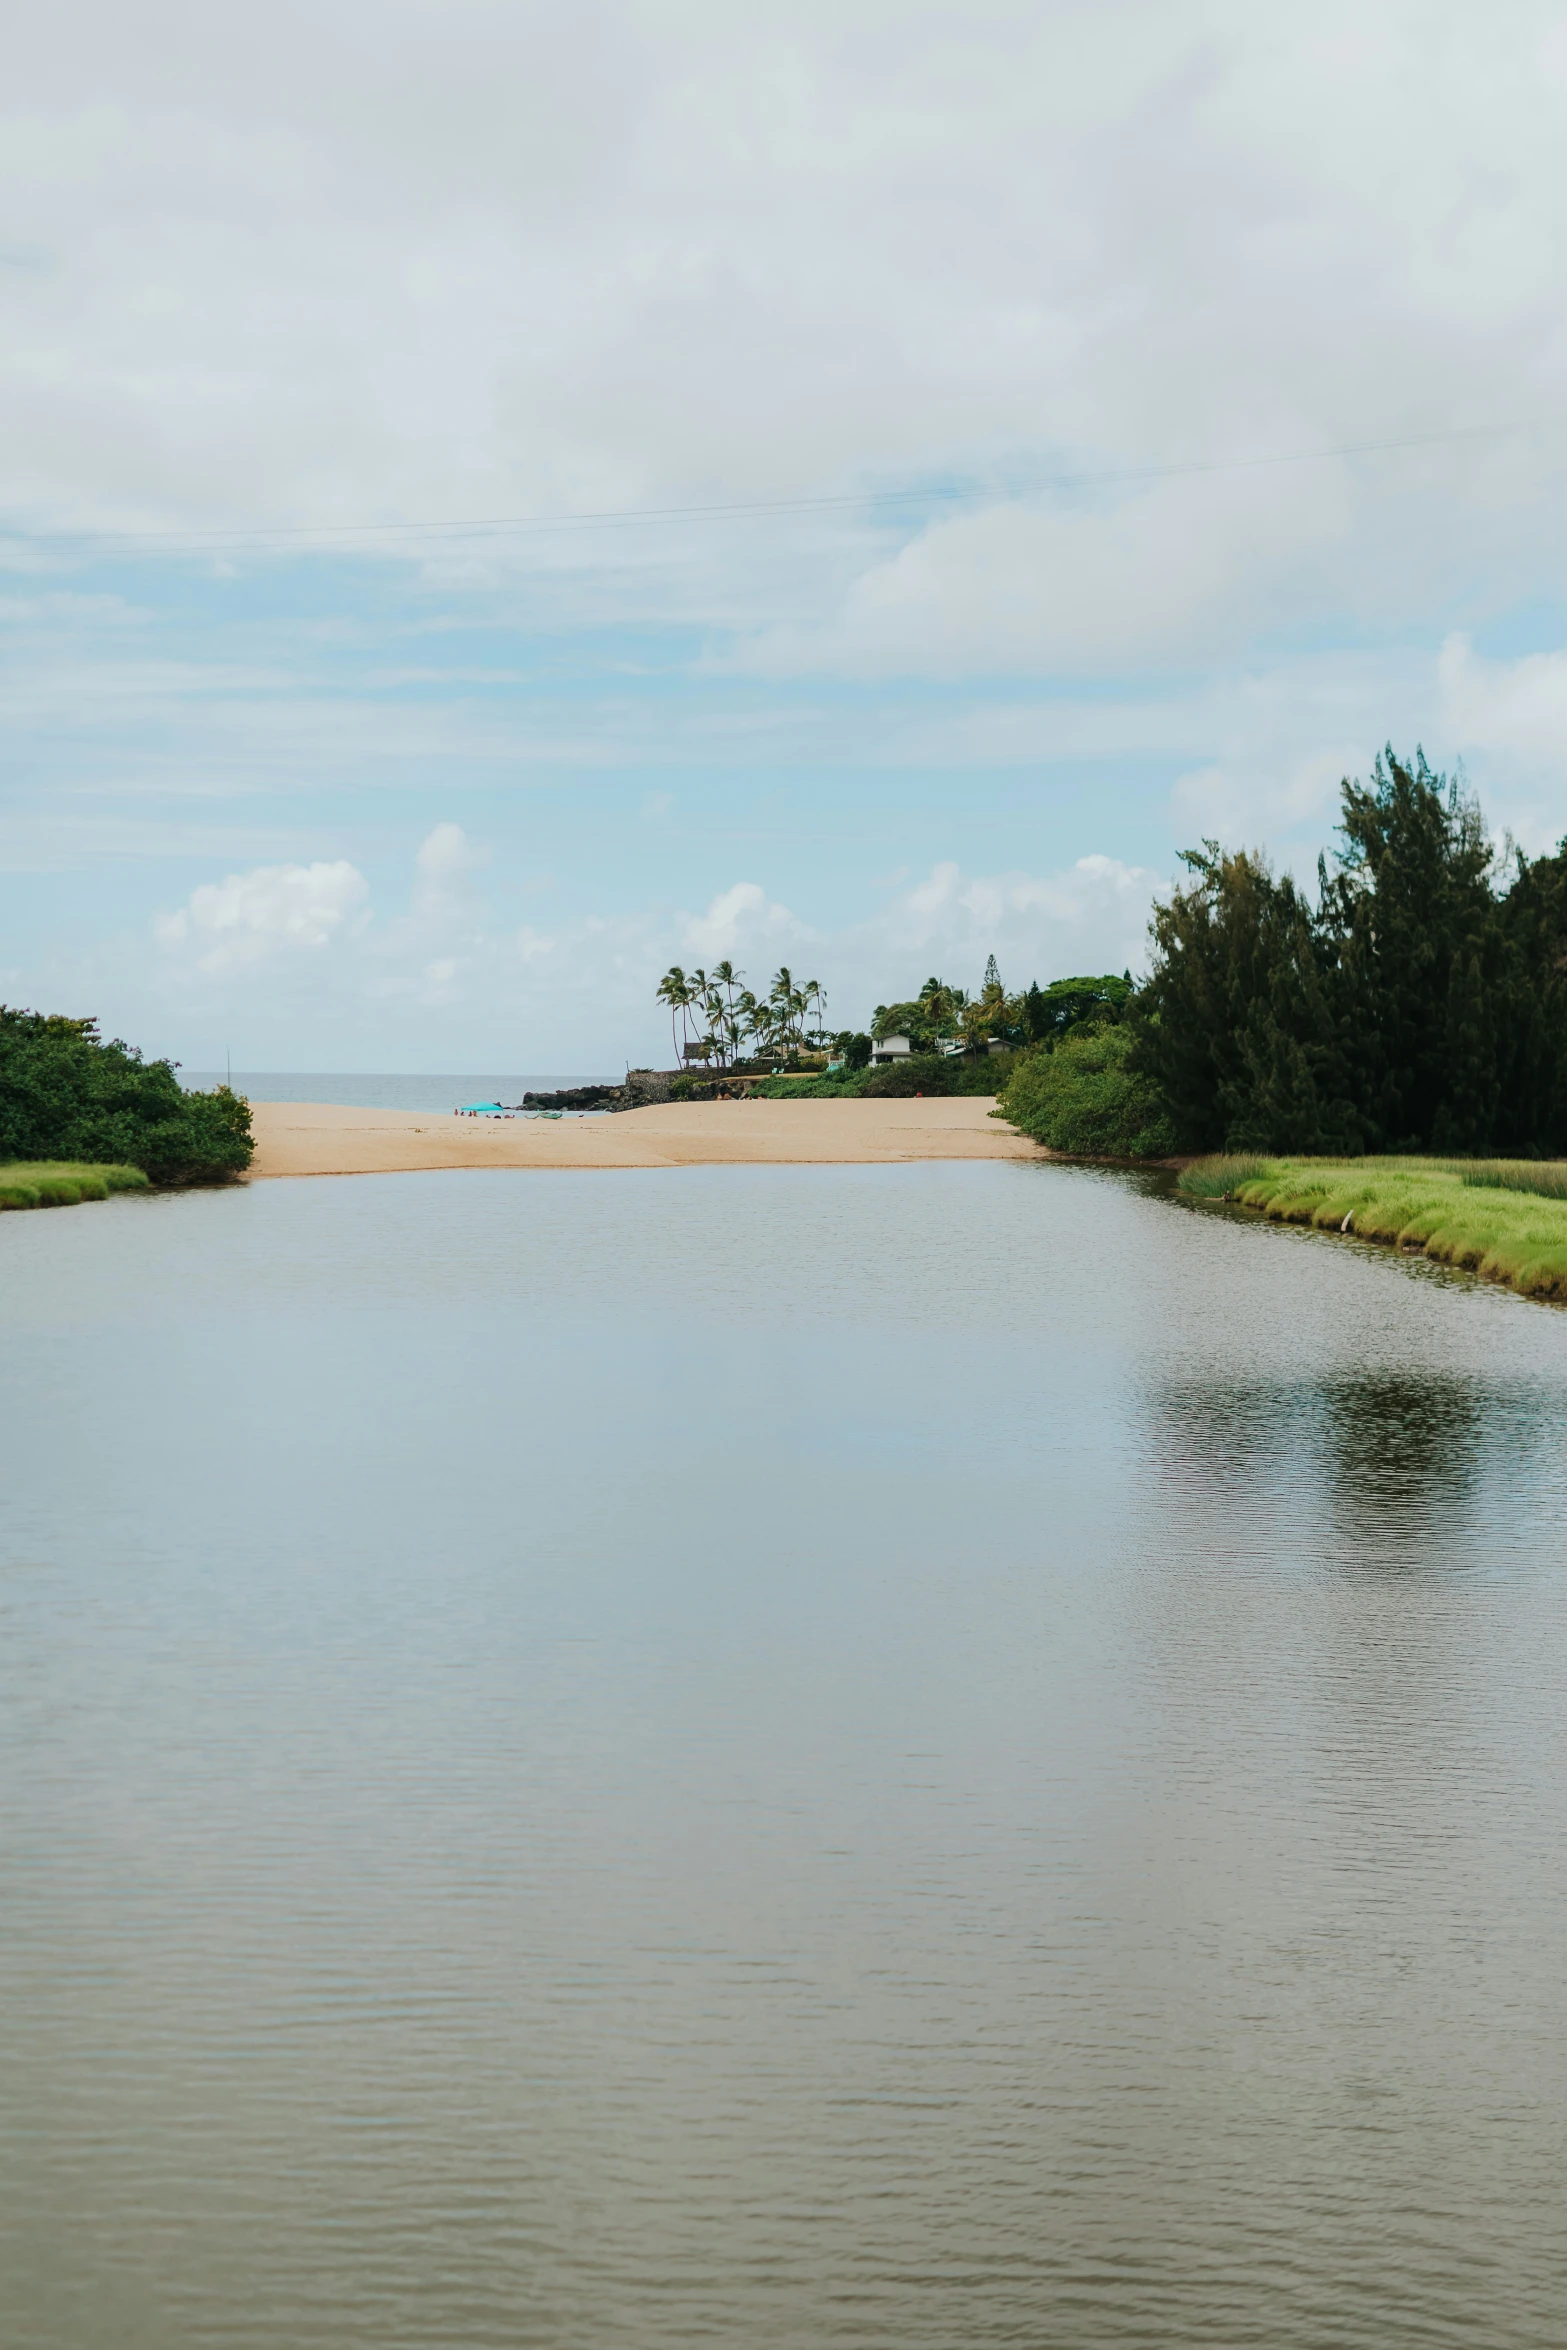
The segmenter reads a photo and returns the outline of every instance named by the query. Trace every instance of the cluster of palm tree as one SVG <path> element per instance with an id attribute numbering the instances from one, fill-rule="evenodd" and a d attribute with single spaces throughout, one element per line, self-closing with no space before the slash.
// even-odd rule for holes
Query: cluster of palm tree
<path id="1" fill-rule="evenodd" d="M 977 997 L 934 976 L 927 978 L 916 999 L 876 1007 L 870 1034 L 877 1039 L 900 1034 L 908 1037 L 917 1051 L 961 1050 L 982 1055 L 992 1041 L 1014 1041 L 1028 1031 L 1026 999 L 1006 996 L 994 955 L 988 959 L 984 980 Z"/>
<path id="2" fill-rule="evenodd" d="M 826 992 L 816 980 L 797 982 L 788 967 L 779 968 L 765 997 L 760 998 L 744 986 L 744 976 L 725 959 L 710 971 L 672 966 L 655 990 L 671 1017 L 672 1039 L 678 1061 L 700 1060 L 728 1068 L 748 1051 L 756 1057 L 789 1056 L 826 1044 Z"/>

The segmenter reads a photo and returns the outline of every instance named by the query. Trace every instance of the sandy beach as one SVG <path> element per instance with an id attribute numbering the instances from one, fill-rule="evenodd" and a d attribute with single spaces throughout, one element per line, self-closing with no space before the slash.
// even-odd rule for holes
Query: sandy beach
<path id="1" fill-rule="evenodd" d="M 487 1120 L 308 1103 L 254 1103 L 254 1178 L 420 1171 L 458 1167 L 591 1168 L 658 1168 L 713 1164 L 845 1164 L 1041 1156 L 1034 1144 L 988 1114 L 995 1104 L 988 1098 L 937 1097 L 911 1099 L 677 1104 L 587 1118 Z"/>

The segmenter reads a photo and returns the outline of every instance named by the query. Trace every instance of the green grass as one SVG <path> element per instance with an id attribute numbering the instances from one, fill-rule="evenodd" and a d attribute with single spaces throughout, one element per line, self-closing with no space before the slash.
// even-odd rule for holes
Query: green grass
<path id="1" fill-rule="evenodd" d="M 1552 1199 L 1567 1200 L 1567 1163 L 1492 1160 L 1469 1162 L 1461 1167 L 1464 1183 L 1477 1187 L 1504 1189 L 1534 1194 Z"/>
<path id="2" fill-rule="evenodd" d="M 1239 1182 L 1261 1174 L 1272 1163 L 1256 1154 L 1220 1154 L 1197 1161 L 1182 1172 L 1178 1188 L 1192 1196 L 1211 1199 L 1231 1199 Z"/>
<path id="3" fill-rule="evenodd" d="M 93 1165 L 64 1161 L 0 1163 L 0 1210 L 76 1205 L 84 1201 L 106 1199 L 112 1192 L 149 1189 L 148 1177 L 139 1169 L 123 1165 Z"/>
<path id="4" fill-rule="evenodd" d="M 1346 1160 L 1217 1158 L 1199 1160 L 1181 1174 L 1178 1188 L 1192 1198 L 1230 1198 L 1275 1220 L 1340 1231 L 1415 1253 L 1514 1288 L 1526 1296 L 1567 1302 L 1567 1166 L 1550 1163 L 1393 1158 Z"/>

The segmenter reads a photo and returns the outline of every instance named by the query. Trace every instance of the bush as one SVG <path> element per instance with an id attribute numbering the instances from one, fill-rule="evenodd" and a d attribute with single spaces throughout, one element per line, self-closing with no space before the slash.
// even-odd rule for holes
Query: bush
<path id="1" fill-rule="evenodd" d="M 867 1090 L 863 1075 L 836 1073 L 805 1078 L 778 1077 L 766 1079 L 748 1090 L 761 1098 L 775 1100 L 809 1100 L 858 1098 Z"/>
<path id="2" fill-rule="evenodd" d="M 879 1067 L 869 1074 L 860 1090 L 870 1097 L 905 1098 L 920 1094 L 928 1095 L 990 1097 L 1004 1090 L 1020 1056 L 1008 1053 L 971 1058 L 967 1056 L 917 1055 Z"/>
<path id="3" fill-rule="evenodd" d="M 94 1022 L 0 1007 L 0 1162 L 49 1160 L 130 1165 L 160 1183 L 186 1183 L 229 1179 L 246 1171 L 252 1155 L 249 1104 L 225 1087 L 206 1093 L 185 1093 L 168 1060 L 147 1061 L 120 1040 L 101 1041 Z"/>
<path id="4" fill-rule="evenodd" d="M 1000 1113 L 1036 1141 L 1056 1151 L 1079 1157 L 1163 1158 L 1176 1148 L 1175 1134 L 1154 1085 L 1130 1066 L 1134 1038 L 1125 1027 L 1077 1030 L 1051 1050 L 1023 1055 L 1015 1067 L 1000 1105 Z"/>

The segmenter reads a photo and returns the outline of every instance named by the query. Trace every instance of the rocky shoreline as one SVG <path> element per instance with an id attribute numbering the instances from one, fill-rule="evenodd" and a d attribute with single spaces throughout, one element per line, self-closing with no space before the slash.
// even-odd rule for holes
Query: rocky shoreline
<path id="1" fill-rule="evenodd" d="M 523 1111 L 582 1112 L 614 1112 L 666 1103 L 670 1098 L 671 1074 L 652 1070 L 630 1070 L 623 1085 L 595 1084 L 540 1092 L 526 1091 L 519 1106 Z"/>

